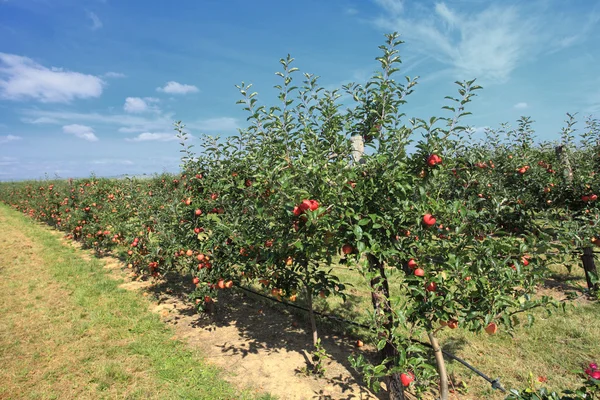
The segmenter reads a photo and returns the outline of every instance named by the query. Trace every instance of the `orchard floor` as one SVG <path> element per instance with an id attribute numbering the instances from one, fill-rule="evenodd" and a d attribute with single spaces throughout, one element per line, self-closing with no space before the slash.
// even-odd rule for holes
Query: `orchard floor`
<path id="1" fill-rule="evenodd" d="M 324 344 L 332 358 L 326 363 L 327 379 L 308 377 L 300 370 L 308 364 L 304 349 L 310 349 L 311 337 L 293 317 L 232 291 L 218 306 L 214 314 L 199 314 L 177 293 L 184 293 L 176 283 L 136 281 L 117 259 L 95 255 L 62 238 L 62 234 L 0 205 L 0 378 L 0 399 L 168 398 L 195 399 L 272 398 L 262 393 L 270 393 L 278 399 L 363 399 L 376 398 L 357 383 L 347 359 L 355 346 L 335 335 L 323 335 Z"/>
<path id="2" fill-rule="evenodd" d="M 270 398 L 266 392 L 280 399 L 359 399 L 378 398 L 366 390 L 349 364 L 348 356 L 354 352 L 372 355 L 372 347 L 355 348 L 355 339 L 333 333 L 344 329 L 321 329 L 324 346 L 331 356 L 326 365 L 325 378 L 308 377 L 300 370 L 308 364 L 305 349 L 310 349 L 311 341 L 305 318 L 280 307 L 234 290 L 228 291 L 211 314 L 198 314 L 184 298 L 190 283 L 173 277 L 167 281 L 138 281 L 117 259 L 95 255 L 62 238 L 62 234 L 32 221 L 0 205 L 0 364 L 0 399 L 41 398 L 177 398 L 194 399 Z M 526 388 L 530 377 L 547 379 L 545 386 L 557 389 L 577 386 L 578 378 L 572 371 L 593 360 L 600 361 L 600 308 L 598 304 L 580 299 L 564 313 L 559 311 L 548 317 L 539 311 L 533 328 L 518 327 L 514 337 L 501 333 L 492 337 L 455 330 L 441 333 L 440 340 L 445 349 L 465 359 L 492 377 L 499 377 L 506 387 Z M 455 362 L 448 364 L 454 391 L 450 399 L 502 399 L 505 395 L 491 390 L 488 384 Z M 340 268 L 340 278 L 353 284 L 351 305 L 341 309 L 334 299 L 318 304 L 323 309 L 357 319 L 365 318 L 369 305 L 362 286 L 352 274 Z M 558 268 L 556 278 L 541 290 L 545 294 L 562 299 L 565 290 L 581 283 L 581 275 L 567 276 Z M 367 340 L 365 331 L 352 333 Z"/>

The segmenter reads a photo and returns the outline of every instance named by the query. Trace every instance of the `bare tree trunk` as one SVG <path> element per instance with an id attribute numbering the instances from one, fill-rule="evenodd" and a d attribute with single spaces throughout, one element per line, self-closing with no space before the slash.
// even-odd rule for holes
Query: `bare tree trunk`
<path id="1" fill-rule="evenodd" d="M 597 270 L 594 261 L 594 255 L 592 247 L 587 247 L 583 249 L 583 255 L 581 256 L 585 273 L 586 279 L 587 284 L 590 291 L 594 292 L 599 290 L 599 284 L 593 284 L 591 278 L 592 274 L 597 276 Z"/>
<path id="2" fill-rule="evenodd" d="M 307 303 L 309 311 L 309 319 L 310 321 L 313 340 L 313 346 L 315 346 L 316 348 L 318 338 L 318 334 L 315 317 L 313 307 L 313 302 L 312 291 L 309 287 L 308 284 L 306 287 Z"/>
<path id="3" fill-rule="evenodd" d="M 448 400 L 449 393 L 448 386 L 448 382 L 444 359 L 442 351 L 439 345 L 438 341 L 433 332 L 429 332 L 428 334 L 434 353 L 439 375 L 440 375 L 440 400 Z"/>
<path id="4" fill-rule="evenodd" d="M 371 289 L 372 303 L 376 315 L 382 314 L 384 317 L 383 325 L 387 332 L 393 332 L 393 311 L 389 299 L 390 295 L 389 286 L 383 263 L 371 254 L 367 255 L 371 271 L 379 273 L 370 281 Z M 403 387 L 399 378 L 399 374 L 395 373 L 387 377 L 388 396 L 390 400 L 405 400 Z M 398 355 L 397 349 L 394 346 L 389 337 L 384 347 L 380 352 L 381 360 L 390 359 L 387 366 L 390 368 L 394 367 L 394 360 Z"/>

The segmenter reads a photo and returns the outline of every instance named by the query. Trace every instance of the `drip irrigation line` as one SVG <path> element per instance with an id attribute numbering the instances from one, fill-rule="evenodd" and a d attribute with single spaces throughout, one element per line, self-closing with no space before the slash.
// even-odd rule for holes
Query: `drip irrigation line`
<path id="1" fill-rule="evenodd" d="M 485 374 L 474 367 L 464 360 L 442 349 L 441 348 L 442 353 L 446 356 L 458 362 L 491 384 L 492 388 L 503 392 L 507 392 L 502 386 L 500 382 L 500 378 L 492 379 Z M 238 288 L 242 290 L 280 304 L 301 310 L 306 312 L 310 312 L 310 310 L 304 307 L 292 303 L 281 301 L 248 288 L 238 286 Z M 370 330 L 370 326 L 332 315 L 326 314 L 313 310 L 313 313 L 323 318 L 332 320 Z M 434 347 L 431 344 L 414 339 L 409 339 L 431 349 Z"/>

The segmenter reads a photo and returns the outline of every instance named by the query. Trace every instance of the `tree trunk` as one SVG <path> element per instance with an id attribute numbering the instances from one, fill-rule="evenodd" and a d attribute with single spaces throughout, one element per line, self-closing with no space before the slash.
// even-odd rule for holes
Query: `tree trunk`
<path id="1" fill-rule="evenodd" d="M 598 284 L 593 284 L 591 278 L 591 274 L 597 276 L 597 270 L 594 261 L 594 255 L 592 247 L 587 247 L 583 249 L 583 255 L 581 256 L 585 273 L 587 284 L 590 291 L 594 292 L 599 290 Z"/>
<path id="2" fill-rule="evenodd" d="M 439 345 L 438 341 L 433 332 L 429 332 L 428 334 L 434 353 L 439 375 L 440 375 L 440 400 L 448 400 L 449 393 L 448 388 L 448 382 L 444 359 L 442 351 Z"/>
<path id="3" fill-rule="evenodd" d="M 379 274 L 373 278 L 370 283 L 371 289 L 372 303 L 376 316 L 383 315 L 384 319 L 383 326 L 388 332 L 393 332 L 393 315 L 389 298 L 390 296 L 388 280 L 385 273 L 384 264 L 371 254 L 367 254 L 370 270 Z M 404 390 L 397 373 L 387 377 L 387 383 L 389 398 L 391 400 L 404 400 Z M 392 361 L 388 362 L 387 367 L 391 368 L 394 367 L 394 361 L 397 357 L 398 353 L 392 342 L 388 339 L 385 346 L 380 352 L 381 361 L 389 357 Z"/>
<path id="4" fill-rule="evenodd" d="M 312 291 L 309 287 L 308 284 L 306 287 L 307 303 L 309 311 L 309 318 L 311 326 L 312 335 L 313 341 L 313 346 L 315 346 L 316 348 L 318 338 L 318 334 L 315 317 L 313 307 L 313 302 Z"/>

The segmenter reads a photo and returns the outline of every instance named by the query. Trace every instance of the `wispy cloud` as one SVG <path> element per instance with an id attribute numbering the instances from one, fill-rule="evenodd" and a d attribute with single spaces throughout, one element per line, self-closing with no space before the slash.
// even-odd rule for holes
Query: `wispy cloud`
<path id="1" fill-rule="evenodd" d="M 76 124 L 67 125 L 62 127 L 64 133 L 70 134 L 82 139 L 89 141 L 97 141 L 99 140 L 95 134 L 93 129 L 88 126 Z"/>
<path id="2" fill-rule="evenodd" d="M 454 74 L 462 79 L 473 78 L 481 78 L 489 81 L 502 82 L 506 81 L 514 70 L 542 53 L 551 51 L 554 42 L 559 40 L 558 33 L 552 32 L 547 20 L 542 15 L 524 7 L 528 6 L 503 5 L 485 3 L 484 9 L 480 7 L 467 11 L 451 7 L 442 2 L 436 3 L 431 10 L 421 5 L 409 8 L 408 3 L 401 0 L 374 0 L 385 12 L 373 22 L 381 28 L 400 32 L 419 52 L 432 57 L 452 70 Z M 566 36 L 563 40 L 563 48 L 572 45 L 577 39 Z"/>
<path id="3" fill-rule="evenodd" d="M 122 73 L 109 71 L 102 75 L 105 77 L 108 78 L 125 78 L 126 76 L 126 75 Z"/>
<path id="4" fill-rule="evenodd" d="M 11 100 L 18 100 L 33 99 L 45 103 L 66 103 L 78 98 L 88 98 L 99 97 L 103 90 L 104 82 L 99 77 L 65 70 L 58 68 L 47 68 L 35 62 L 30 58 L 12 54 L 0 53 L 0 98 Z"/>
<path id="5" fill-rule="evenodd" d="M 528 103 L 524 102 L 520 102 L 512 106 L 516 109 L 524 109 L 528 108 Z"/>
<path id="6" fill-rule="evenodd" d="M 0 136 L 0 144 L 3 144 L 16 141 L 22 140 L 22 137 L 13 135 L 8 135 L 4 136 Z"/>
<path id="7" fill-rule="evenodd" d="M 199 90 L 196 86 L 187 84 L 182 84 L 174 81 L 170 81 L 163 87 L 159 87 L 156 89 L 157 91 L 172 94 L 182 94 L 195 93 L 199 91 Z"/>
<path id="8" fill-rule="evenodd" d="M 126 112 L 133 113 L 141 113 L 149 111 L 158 111 L 157 107 L 150 105 L 153 103 L 157 103 L 160 99 L 149 97 L 144 98 L 134 97 L 127 97 L 123 108 Z"/>
<path id="9" fill-rule="evenodd" d="M 89 19 L 90 19 L 92 23 L 91 28 L 93 30 L 97 30 L 103 27 L 103 24 L 99 17 L 93 12 L 88 12 L 87 15 Z"/>
<path id="10" fill-rule="evenodd" d="M 109 114 L 56 111 L 50 111 L 35 109 L 27 109 L 22 111 L 24 115 L 22 121 L 28 123 L 34 123 L 63 124 L 72 123 L 101 125 L 112 128 L 116 131 L 123 133 L 167 132 L 173 130 L 174 114 L 162 112 L 158 112 L 150 114 Z M 240 126 L 237 119 L 230 117 L 217 117 L 213 118 L 192 120 L 185 123 L 186 127 L 195 133 L 207 132 L 227 133 L 232 132 L 236 132 Z"/>
<path id="11" fill-rule="evenodd" d="M 134 142 L 151 141 L 163 141 L 161 142 L 178 140 L 175 134 L 167 133 L 157 133 L 145 132 L 140 134 L 134 138 L 128 138 L 124 140 Z"/>

